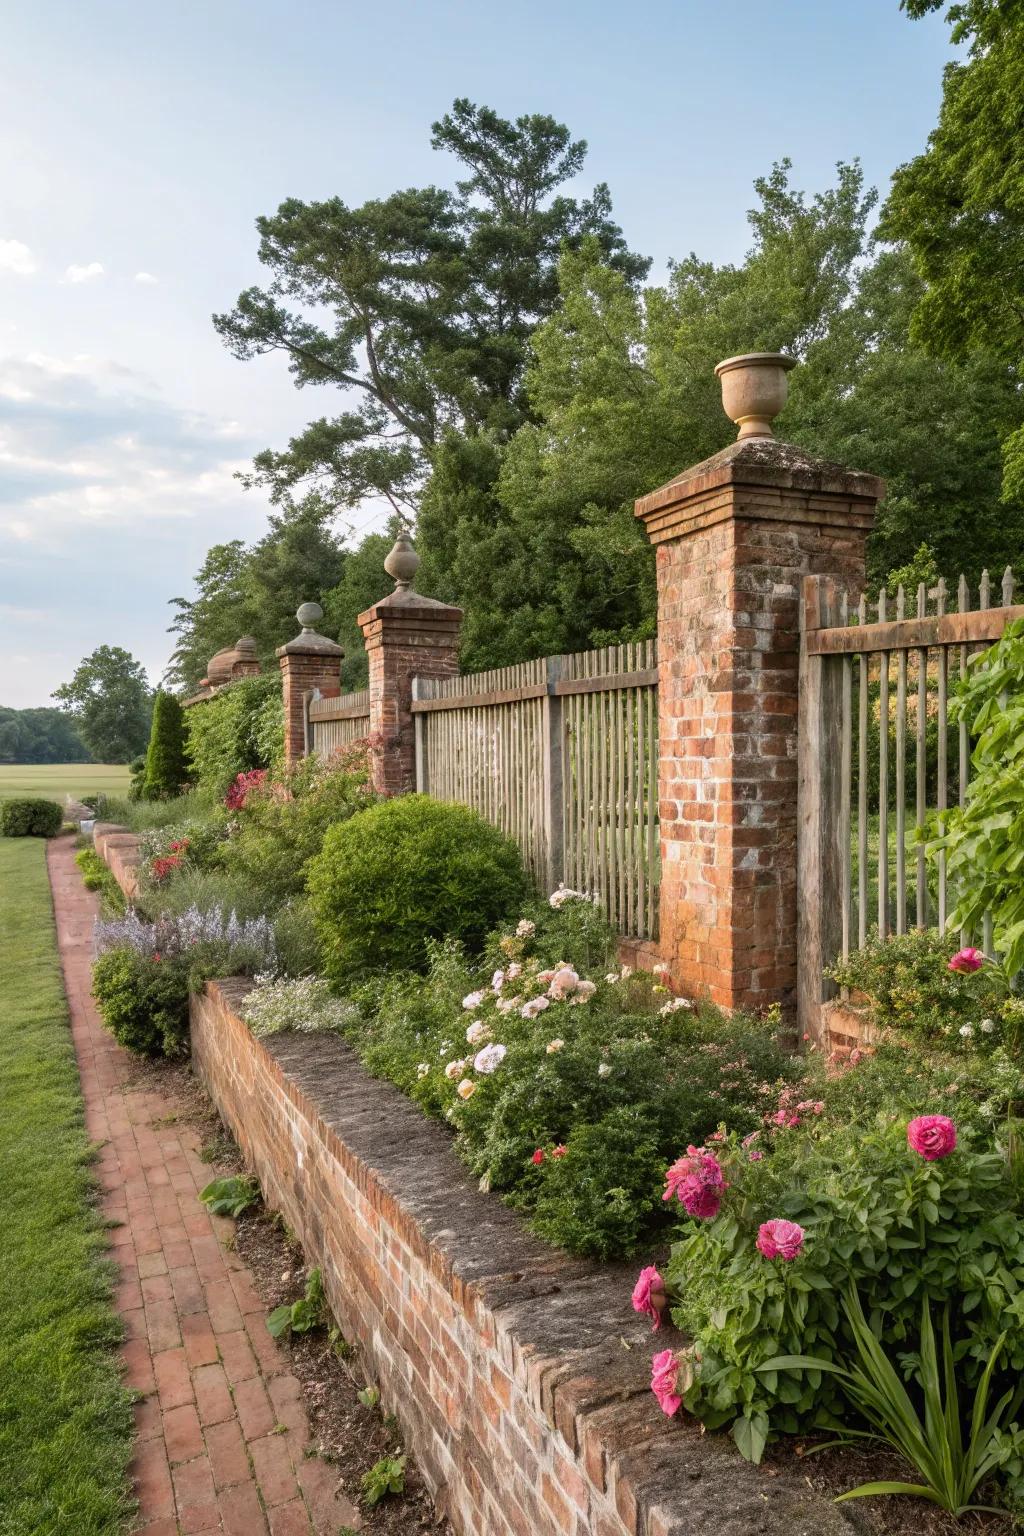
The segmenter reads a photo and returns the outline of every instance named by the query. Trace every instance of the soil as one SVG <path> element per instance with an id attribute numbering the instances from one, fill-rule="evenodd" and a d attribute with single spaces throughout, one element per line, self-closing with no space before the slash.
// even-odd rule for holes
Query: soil
<path id="1" fill-rule="evenodd" d="M 305 1335 L 293 1336 L 290 1343 L 291 1369 L 302 1385 L 316 1454 L 335 1467 L 340 1485 L 352 1503 L 360 1505 L 360 1531 L 377 1536 L 409 1536 L 426 1531 L 436 1536 L 455 1536 L 448 1521 L 437 1513 L 412 1455 L 406 1463 L 404 1494 L 390 1495 L 372 1509 L 360 1504 L 361 1477 L 382 1457 L 406 1453 L 397 1421 L 360 1402 L 357 1394 L 369 1385 L 368 1373 L 361 1368 L 358 1347 L 322 1328 Z M 261 1205 L 235 1220 L 235 1249 L 247 1265 L 268 1313 L 281 1303 L 295 1301 L 304 1291 L 308 1273 L 300 1247 L 280 1219 Z M 211 1164 L 211 1179 L 243 1171 L 242 1158 L 204 1090 L 186 1064 L 140 1061 L 129 1086 L 157 1086 L 177 1101 L 175 1120 L 195 1126 L 202 1138 L 202 1157 Z"/>
<path id="2" fill-rule="evenodd" d="M 358 1502 L 361 1476 L 383 1456 L 403 1453 L 398 1423 L 359 1402 L 358 1394 L 369 1382 L 360 1367 L 358 1347 L 336 1337 L 332 1342 L 322 1329 L 291 1340 L 292 1370 L 303 1386 L 317 1453 L 337 1468 L 340 1484 L 354 1504 Z M 768 1447 L 763 1468 L 769 1479 L 801 1460 L 807 1485 L 828 1498 L 868 1481 L 915 1481 L 912 1471 L 893 1453 L 852 1448 L 810 1454 L 815 1440 L 786 1438 Z M 957 1520 L 918 1498 L 872 1497 L 846 1503 L 844 1513 L 855 1536 L 1011 1536 L 1012 1520 L 998 1515 L 974 1515 Z M 256 1288 L 270 1310 L 303 1294 L 307 1274 L 301 1249 L 279 1218 L 261 1206 L 236 1220 L 236 1249 L 250 1269 Z M 173 1093 L 180 1106 L 175 1117 L 195 1126 L 203 1139 L 203 1156 L 211 1163 L 211 1178 L 244 1171 L 239 1151 L 187 1063 L 139 1062 L 131 1084 L 159 1086 L 164 1093 Z M 437 1513 L 411 1455 L 405 1468 L 405 1492 L 361 1513 L 361 1530 L 380 1536 L 408 1536 L 420 1532 L 455 1536 L 449 1522 Z"/>

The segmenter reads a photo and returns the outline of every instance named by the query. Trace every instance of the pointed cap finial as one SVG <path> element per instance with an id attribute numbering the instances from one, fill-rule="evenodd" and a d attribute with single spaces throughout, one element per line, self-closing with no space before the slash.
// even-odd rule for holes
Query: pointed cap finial
<path id="1" fill-rule="evenodd" d="M 384 563 L 385 570 L 396 582 L 396 591 L 411 590 L 413 581 L 421 562 L 407 533 L 403 532 L 398 535 Z"/>

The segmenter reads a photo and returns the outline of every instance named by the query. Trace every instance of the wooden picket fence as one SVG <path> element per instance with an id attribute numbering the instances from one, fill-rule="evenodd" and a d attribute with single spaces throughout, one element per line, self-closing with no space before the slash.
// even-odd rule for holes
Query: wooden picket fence
<path id="1" fill-rule="evenodd" d="M 864 945 L 870 934 L 905 934 L 909 927 L 946 926 L 957 896 L 949 891 L 943 855 L 931 867 L 920 834 L 934 813 L 963 802 L 970 779 L 971 744 L 966 721 L 950 721 L 951 686 L 966 673 L 973 656 L 1000 638 L 1008 623 L 1024 615 L 1024 605 L 1013 605 L 1014 576 L 1008 567 L 996 595 L 987 573 L 982 576 L 975 605 L 965 577 L 957 582 L 955 611 L 945 581 L 908 597 L 903 589 L 852 605 L 830 577 L 805 578 L 802 606 L 799 741 L 799 1007 L 802 1029 L 813 1034 L 818 1007 L 831 993 L 822 970 Z M 988 924 L 980 941 L 991 940 Z"/>
<path id="2" fill-rule="evenodd" d="M 414 679 L 417 788 L 440 799 L 468 804 L 518 841 L 539 883 L 551 890 L 561 882 L 597 896 L 613 924 L 626 936 L 647 940 L 657 938 L 660 859 L 657 807 L 657 646 L 654 640 L 533 661 L 451 679 Z"/>
<path id="3" fill-rule="evenodd" d="M 368 734 L 370 710 L 368 689 L 346 694 L 311 699 L 307 707 L 306 720 L 307 751 L 322 756 L 326 756 L 363 738 Z"/>

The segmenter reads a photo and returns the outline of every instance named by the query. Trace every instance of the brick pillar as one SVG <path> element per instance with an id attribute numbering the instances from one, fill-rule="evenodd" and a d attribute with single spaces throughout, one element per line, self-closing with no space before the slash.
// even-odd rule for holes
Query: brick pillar
<path id="1" fill-rule="evenodd" d="M 459 673 L 458 652 L 462 610 L 415 593 L 411 584 L 420 560 L 406 537 L 401 535 L 385 562 L 385 568 L 396 580 L 395 591 L 358 616 L 369 661 L 371 763 L 373 784 L 378 793 L 390 795 L 415 791 L 416 784 L 414 717 L 411 710 L 413 677 L 450 677 Z"/>
<path id="2" fill-rule="evenodd" d="M 340 664 L 344 654 L 342 647 L 316 632 L 312 627 L 324 614 L 317 603 L 303 603 L 296 614 L 303 629 L 296 638 L 276 650 L 282 673 L 286 767 L 291 768 L 307 754 L 306 734 L 307 728 L 306 711 L 308 696 L 315 689 L 337 689 L 340 681 Z"/>
<path id="3" fill-rule="evenodd" d="M 661 949 L 675 983 L 686 993 L 703 993 L 724 1008 L 757 1008 L 778 1001 L 790 1015 L 795 1007 L 797 956 L 797 733 L 800 587 L 805 574 L 827 574 L 853 594 L 863 584 L 865 544 L 885 482 L 819 459 L 769 436 L 748 436 L 635 503 L 657 552 L 659 671 L 659 799 L 662 864 Z"/>

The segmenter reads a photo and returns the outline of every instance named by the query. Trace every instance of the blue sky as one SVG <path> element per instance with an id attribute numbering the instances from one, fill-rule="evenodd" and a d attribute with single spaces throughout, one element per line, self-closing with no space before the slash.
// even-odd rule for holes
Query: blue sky
<path id="1" fill-rule="evenodd" d="M 168 653 L 168 599 L 191 591 L 191 577 L 211 542 L 260 534 L 267 504 L 232 478 L 258 448 L 275 445 L 341 400 L 335 391 L 295 392 L 281 358 L 237 363 L 216 338 L 209 317 L 260 277 L 253 220 L 288 196 L 359 201 L 405 186 L 453 180 L 451 161 L 429 149 L 429 125 L 460 94 L 503 112 L 550 111 L 591 145 L 579 190 L 605 179 L 631 247 L 654 257 L 656 281 L 671 256 L 741 259 L 753 179 L 786 154 L 794 160 L 794 183 L 812 192 L 830 182 L 836 160 L 861 157 L 868 180 L 884 189 L 894 168 L 922 148 L 936 117 L 949 35 L 939 16 L 909 23 L 894 0 L 731 0 L 640 0 L 634 6 L 582 0 L 288 0 L 38 0 L 6 7 L 0 69 L 0 573 L 0 705 L 42 704 L 85 654 L 104 641 L 131 649 L 158 679 Z M 370 507 L 353 518 L 357 528 L 374 525 Z"/>

